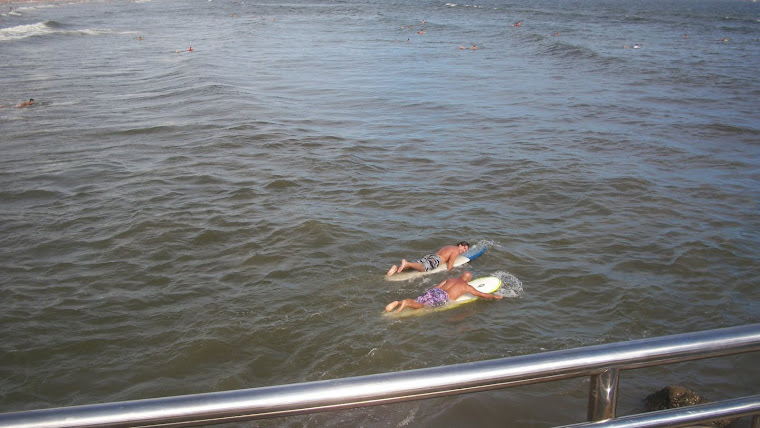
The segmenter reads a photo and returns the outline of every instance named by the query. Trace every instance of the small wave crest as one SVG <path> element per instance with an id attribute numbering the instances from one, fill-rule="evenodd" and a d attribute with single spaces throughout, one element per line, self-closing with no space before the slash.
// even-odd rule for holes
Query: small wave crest
<path id="1" fill-rule="evenodd" d="M 49 8 L 55 7 L 51 5 L 40 4 L 40 5 L 31 6 L 17 7 L 8 12 L 7 15 L 14 16 L 21 16 L 28 11 L 33 11 L 38 9 Z"/>
<path id="2" fill-rule="evenodd" d="M 580 46 L 569 43 L 549 39 L 546 38 L 542 40 L 542 49 L 545 54 L 573 60 L 591 60 L 596 59 L 600 56 L 588 47 Z"/>
<path id="3" fill-rule="evenodd" d="M 46 35 L 55 32 L 58 25 L 55 21 L 46 21 L 44 22 L 40 22 L 33 24 L 28 24 L 0 29 L 0 41 L 15 40 L 21 39 L 29 37 Z"/>
<path id="4" fill-rule="evenodd" d="M 115 33 L 111 30 L 107 29 L 82 29 L 74 30 L 68 29 L 65 25 L 55 21 L 49 20 L 47 21 L 39 22 L 32 24 L 26 24 L 0 29 L 0 41 L 8 41 L 19 40 L 31 37 L 42 36 L 46 36 L 54 34 L 58 34 L 80 36 L 95 36 Z"/>
<path id="5" fill-rule="evenodd" d="M 553 57 L 568 61 L 572 64 L 584 63 L 585 64 L 595 64 L 598 66 L 608 66 L 611 59 L 600 52 L 589 46 L 574 43 L 565 38 L 559 38 L 551 35 L 538 33 L 523 32 L 517 35 L 518 39 L 521 43 L 533 47 L 534 52 L 542 56 Z"/>

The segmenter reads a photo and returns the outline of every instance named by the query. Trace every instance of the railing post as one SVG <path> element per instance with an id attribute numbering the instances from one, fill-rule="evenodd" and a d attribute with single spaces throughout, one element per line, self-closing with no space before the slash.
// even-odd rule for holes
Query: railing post
<path id="1" fill-rule="evenodd" d="M 754 428 L 760 428 L 760 415 L 754 415 L 752 419 L 752 423 L 751 427 Z"/>
<path id="2" fill-rule="evenodd" d="M 619 368 L 612 367 L 599 374 L 592 375 L 590 379 L 590 383 L 588 409 L 588 421 L 594 422 L 614 418 L 616 413 L 617 398 L 617 394 L 619 382 Z"/>

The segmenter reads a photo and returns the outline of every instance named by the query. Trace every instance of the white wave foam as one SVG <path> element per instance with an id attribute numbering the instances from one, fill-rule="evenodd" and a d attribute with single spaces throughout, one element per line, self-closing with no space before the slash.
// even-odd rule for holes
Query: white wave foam
<path id="1" fill-rule="evenodd" d="M 491 240 L 481 239 L 480 241 L 475 244 L 471 245 L 473 249 L 478 249 L 484 246 L 486 246 L 490 249 L 491 248 L 500 248 L 501 246 L 495 241 Z"/>
<path id="2" fill-rule="evenodd" d="M 482 6 L 472 4 L 464 4 L 463 7 L 482 8 L 484 7 Z M 445 6 L 452 7 L 456 7 L 461 6 L 457 3 L 446 3 Z"/>
<path id="3" fill-rule="evenodd" d="M 54 5 L 38 5 L 34 6 L 30 6 L 18 7 L 10 11 L 7 15 L 20 16 L 22 16 L 25 12 L 39 9 L 48 8 L 54 7 Z"/>
<path id="4" fill-rule="evenodd" d="M 46 22 L 41 22 L 0 29 L 0 41 L 8 41 L 24 39 L 28 37 L 49 35 L 52 34 L 58 34 L 79 36 L 83 35 L 88 36 L 96 36 L 108 34 L 137 34 L 133 31 L 119 32 L 109 29 L 90 29 L 64 30 L 54 23 Z"/>
<path id="5" fill-rule="evenodd" d="M 81 104 L 82 101 L 78 99 L 74 99 L 76 100 L 71 100 L 60 102 L 52 102 L 48 105 L 53 106 L 69 106 L 74 105 Z"/>
<path id="6" fill-rule="evenodd" d="M 115 31 L 108 29 L 84 29 L 82 30 L 64 31 L 63 34 L 74 35 L 91 35 L 96 36 L 106 34 L 113 34 Z"/>
<path id="7" fill-rule="evenodd" d="M 50 34 L 54 32 L 54 29 L 49 26 L 44 22 L 37 22 L 39 23 L 32 24 L 20 25 L 12 27 L 0 29 L 0 41 L 24 39 L 22 38 Z"/>
<path id="8" fill-rule="evenodd" d="M 521 281 L 516 277 L 510 273 L 505 271 L 494 272 L 493 276 L 497 277 L 502 280 L 502 287 L 495 293 L 508 298 L 516 298 L 522 296 L 523 292 L 523 286 Z"/>

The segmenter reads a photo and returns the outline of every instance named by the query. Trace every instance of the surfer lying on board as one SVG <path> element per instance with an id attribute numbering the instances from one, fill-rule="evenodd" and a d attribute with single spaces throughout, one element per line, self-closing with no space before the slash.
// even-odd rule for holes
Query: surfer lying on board
<path id="1" fill-rule="evenodd" d="M 470 246 L 468 242 L 463 241 L 454 246 L 447 246 L 442 248 L 435 254 L 427 255 L 415 262 L 410 262 L 405 259 L 401 261 L 400 267 L 393 265 L 387 273 L 387 277 L 396 273 L 400 273 L 407 269 L 413 269 L 420 272 L 426 272 L 435 269 L 442 263 L 447 263 L 447 270 L 451 270 L 455 259 L 461 254 L 468 250 Z"/>
<path id="2" fill-rule="evenodd" d="M 442 306 L 449 301 L 453 301 L 467 293 L 477 297 L 488 299 L 502 299 L 504 296 L 480 292 L 467 283 L 472 279 L 472 275 L 468 272 L 464 272 L 459 278 L 451 278 L 443 281 L 433 288 L 429 289 L 423 294 L 415 299 L 406 299 L 399 301 L 393 301 L 385 307 L 385 311 L 389 312 L 399 306 L 395 312 L 397 313 L 407 307 L 414 309 L 420 309 L 426 305 L 432 307 Z"/>

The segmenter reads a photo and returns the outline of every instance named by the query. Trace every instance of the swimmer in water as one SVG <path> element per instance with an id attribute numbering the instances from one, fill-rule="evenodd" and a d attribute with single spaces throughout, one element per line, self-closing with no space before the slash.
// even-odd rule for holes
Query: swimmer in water
<path id="1" fill-rule="evenodd" d="M 18 108 L 28 107 L 34 104 L 34 99 L 30 99 L 28 102 L 24 102 L 20 103 L 15 107 Z"/>

